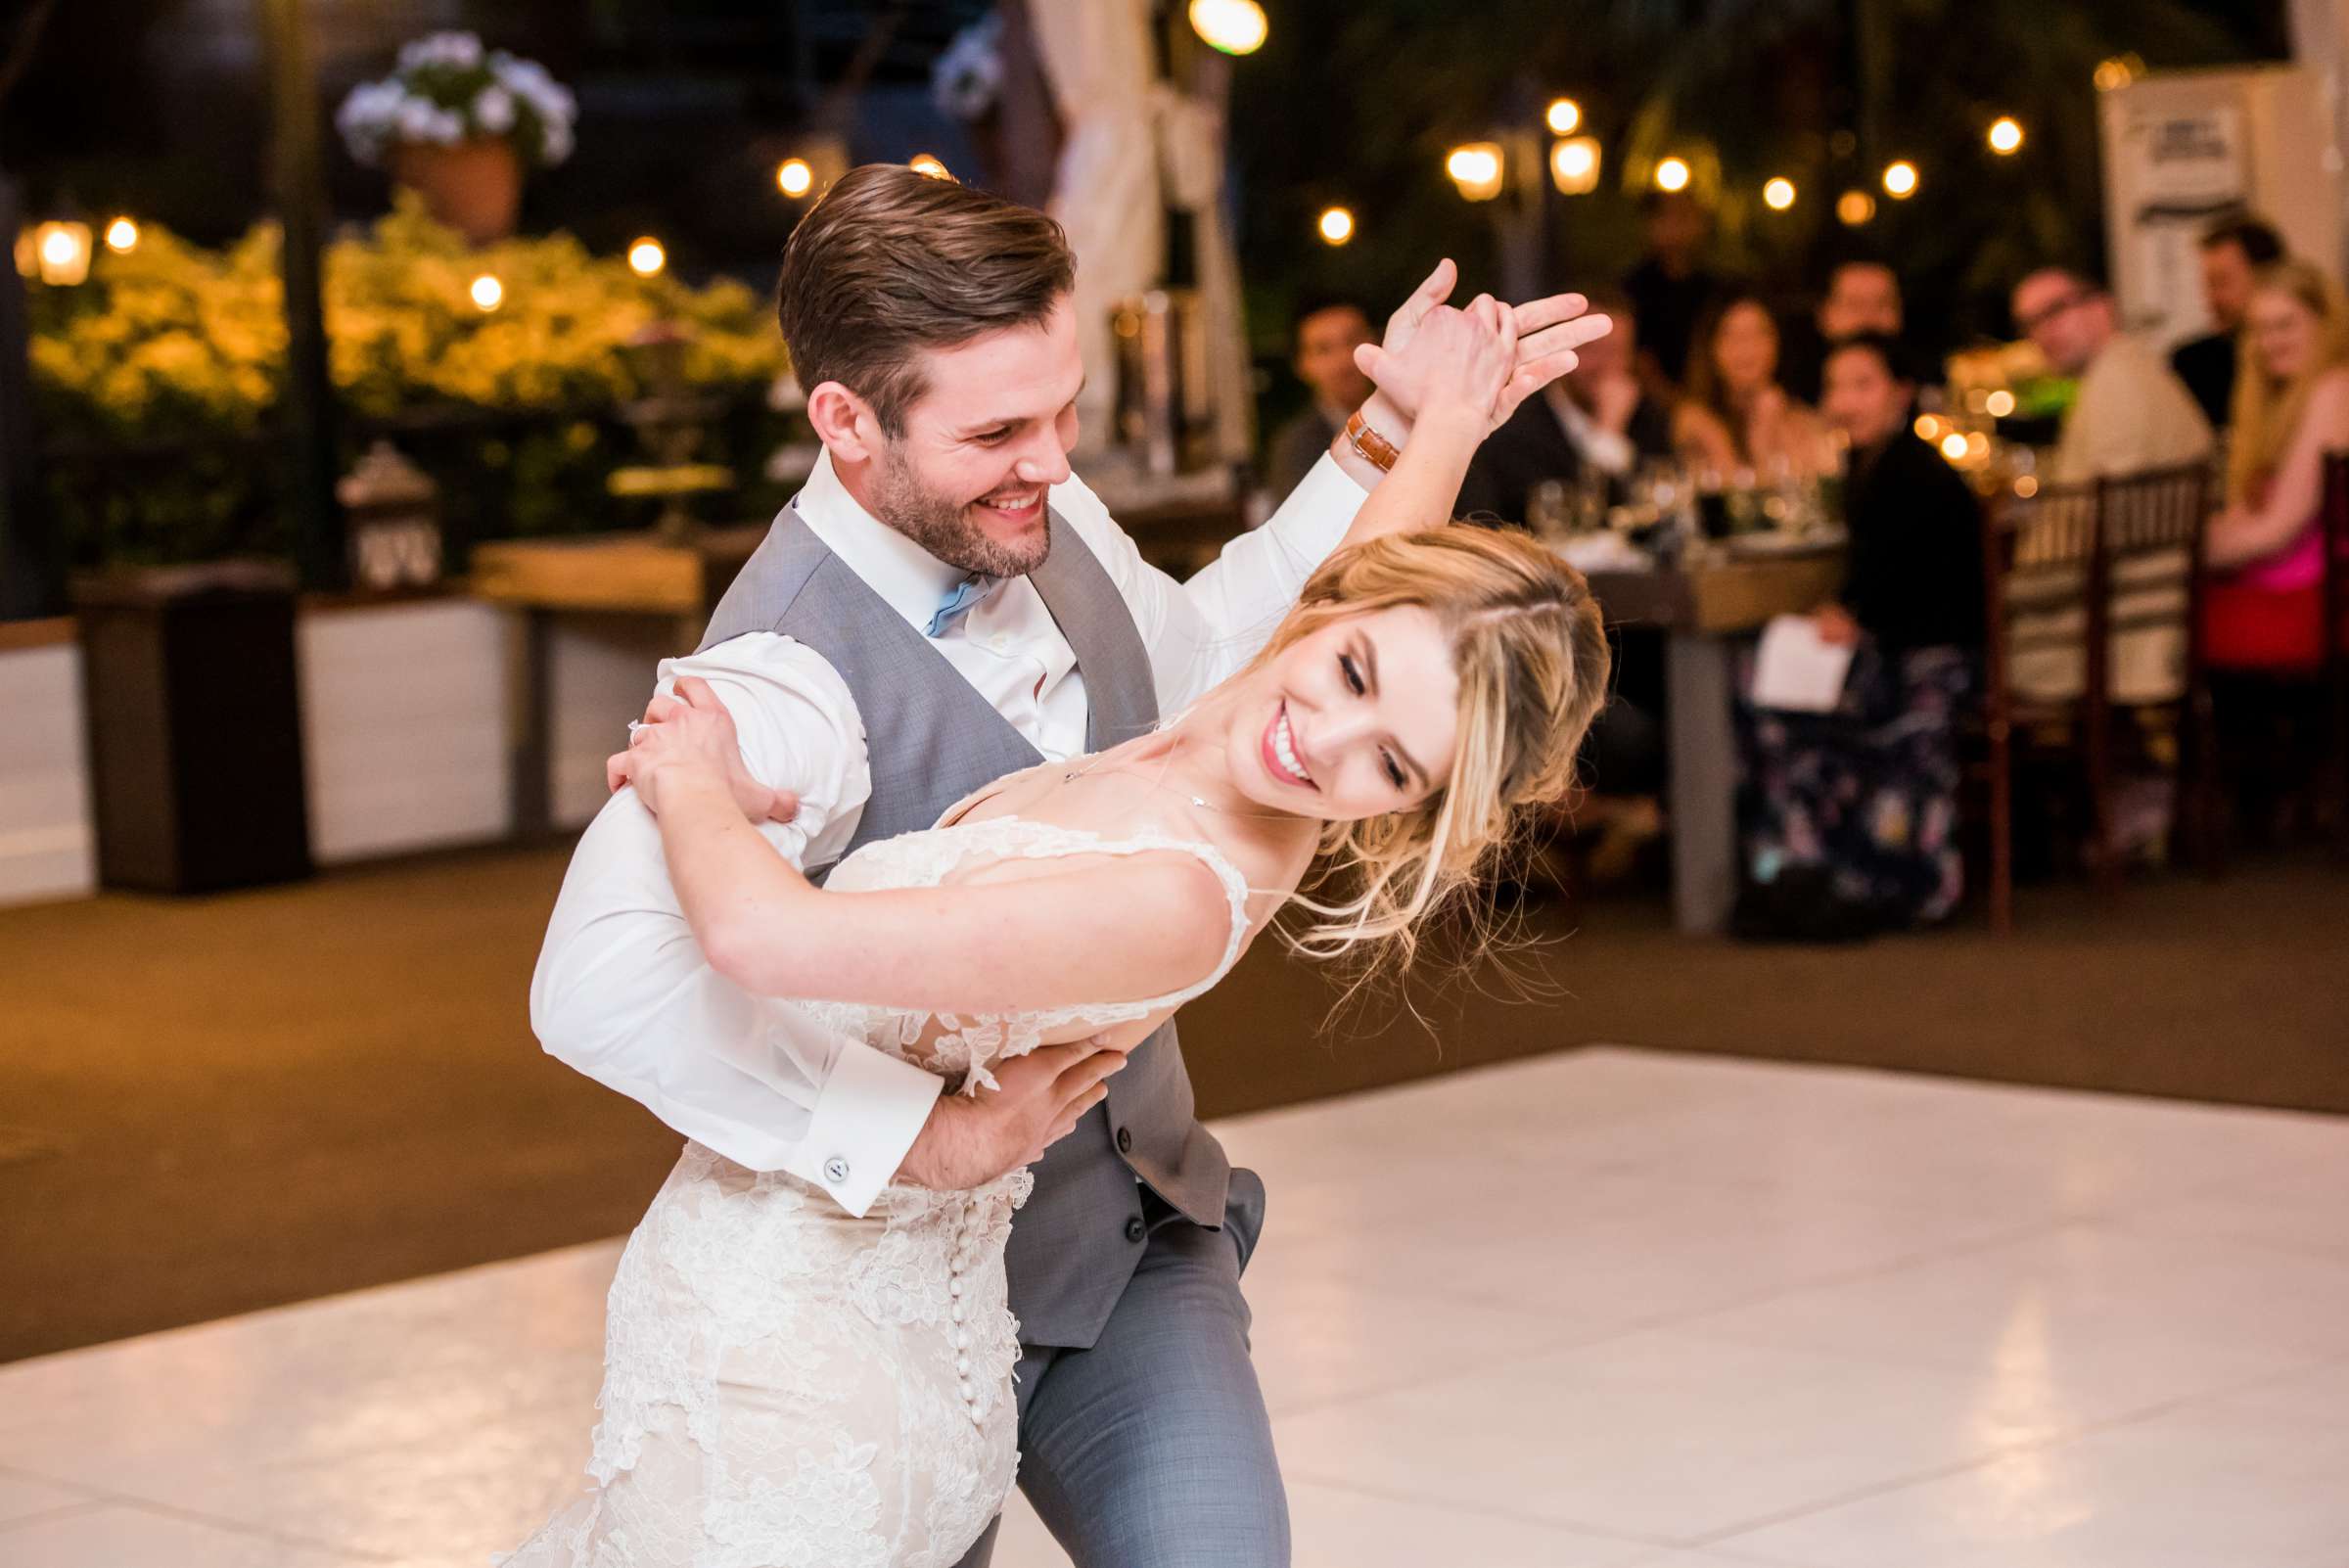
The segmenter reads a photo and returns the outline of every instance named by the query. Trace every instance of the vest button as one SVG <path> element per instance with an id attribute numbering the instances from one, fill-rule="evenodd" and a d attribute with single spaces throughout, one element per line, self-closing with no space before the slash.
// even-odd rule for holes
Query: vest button
<path id="1" fill-rule="evenodd" d="M 1128 1218 L 1125 1227 L 1125 1236 L 1129 1243 L 1139 1243 L 1145 1238 L 1146 1226 L 1142 1218 L 1138 1215 Z"/>
<path id="2" fill-rule="evenodd" d="M 1133 1141 L 1129 1128 L 1121 1127 L 1117 1130 L 1115 1142 L 1118 1150 L 1121 1154 L 1130 1153 Z"/>

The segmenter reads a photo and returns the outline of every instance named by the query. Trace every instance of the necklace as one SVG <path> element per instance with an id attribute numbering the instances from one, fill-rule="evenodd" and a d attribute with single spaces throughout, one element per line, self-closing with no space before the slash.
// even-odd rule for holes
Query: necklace
<path id="1" fill-rule="evenodd" d="M 1165 782 L 1163 776 L 1151 777 L 1129 768 L 1120 767 L 1111 770 L 1128 772 L 1154 787 L 1176 795 L 1197 808 L 1231 816 L 1260 819 L 1295 819 L 1296 813 L 1282 812 L 1241 811 L 1216 805 L 1196 794 Z M 1063 772 L 1060 779 L 1065 784 L 1091 773 L 1114 754 L 1105 752 L 1093 756 L 1081 765 Z M 1171 768 L 1174 750 L 1181 744 L 1181 736 L 1173 736 L 1175 745 L 1169 748 L 1165 766 Z"/>

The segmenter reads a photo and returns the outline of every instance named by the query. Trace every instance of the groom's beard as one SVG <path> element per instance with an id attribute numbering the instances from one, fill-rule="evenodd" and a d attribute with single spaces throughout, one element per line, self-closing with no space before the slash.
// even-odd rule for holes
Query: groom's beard
<path id="1" fill-rule="evenodd" d="M 1009 543 L 987 532 L 969 514 L 973 503 L 928 488 L 894 444 L 885 447 L 875 475 L 875 508 L 879 521 L 900 532 L 941 561 L 963 570 L 994 577 L 1022 576 L 1042 565 L 1049 551 L 1049 530 L 1039 530 L 1032 539 Z"/>

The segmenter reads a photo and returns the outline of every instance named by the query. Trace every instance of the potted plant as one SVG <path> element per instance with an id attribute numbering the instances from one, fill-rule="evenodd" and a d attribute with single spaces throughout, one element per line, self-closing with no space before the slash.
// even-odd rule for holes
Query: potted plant
<path id="1" fill-rule="evenodd" d="M 539 64 L 497 50 L 484 50 L 477 34 L 439 31 L 404 45 L 391 76 L 355 87 L 338 110 L 337 124 L 353 158 L 370 166 L 386 166 L 398 182 L 421 192 L 435 216 L 478 246 L 511 235 L 515 228 L 526 166 L 554 166 L 568 158 L 573 148 L 576 100 Z"/>

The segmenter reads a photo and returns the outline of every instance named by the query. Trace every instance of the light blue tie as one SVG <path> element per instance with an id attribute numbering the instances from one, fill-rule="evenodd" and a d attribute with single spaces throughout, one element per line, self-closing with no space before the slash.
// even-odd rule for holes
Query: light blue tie
<path id="1" fill-rule="evenodd" d="M 934 639 L 942 636 L 975 604 L 994 587 L 996 578 L 975 574 L 960 582 L 945 596 L 931 622 L 927 635 Z"/>

